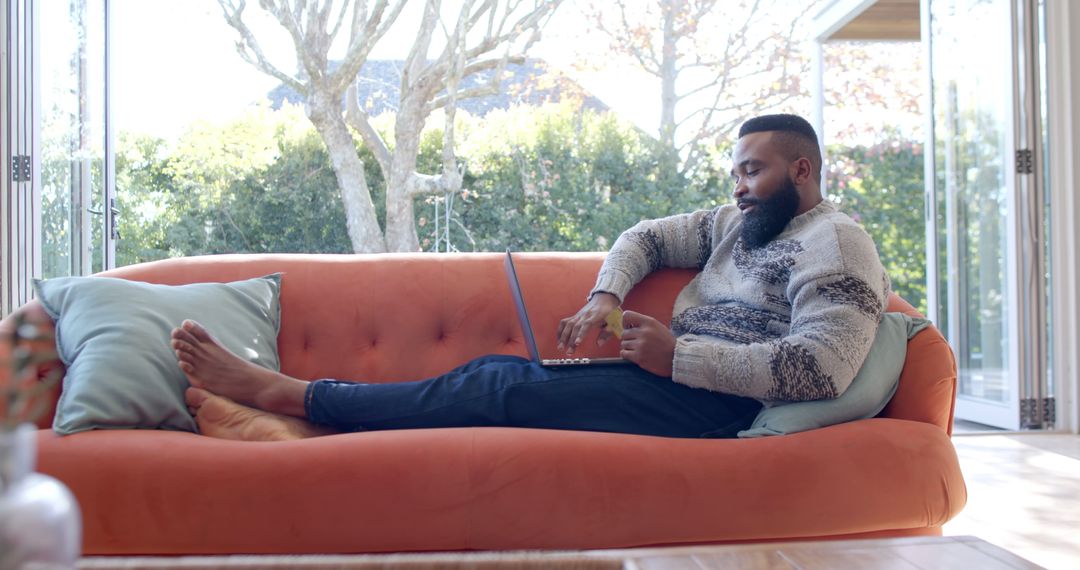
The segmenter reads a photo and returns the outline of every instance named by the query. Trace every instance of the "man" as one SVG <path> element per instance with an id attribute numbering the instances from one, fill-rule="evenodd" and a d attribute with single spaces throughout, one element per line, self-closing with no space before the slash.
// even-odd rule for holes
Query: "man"
<path id="1" fill-rule="evenodd" d="M 193 384 L 186 398 L 203 434 L 242 439 L 289 439 L 343 431 L 468 426 L 504 426 L 605 431 L 679 437 L 730 437 L 748 427 L 764 403 L 836 398 L 848 387 L 866 356 L 887 302 L 889 282 L 869 235 L 820 195 L 821 154 L 813 128 L 795 115 L 770 115 L 754 118 L 742 125 L 733 155 L 734 205 L 639 223 L 621 235 L 608 254 L 586 304 L 574 315 L 559 322 L 559 347 L 571 354 L 645 275 L 662 267 L 695 267 L 702 270 L 676 298 L 671 329 L 650 316 L 626 311 L 620 355 L 636 365 L 547 369 L 520 357 L 484 356 L 444 375 L 415 382 L 380 384 L 298 380 L 248 363 L 225 350 L 198 324 L 188 320 L 172 332 L 172 344 L 181 368 Z M 613 333 L 601 329 L 597 342 L 607 342 Z"/>

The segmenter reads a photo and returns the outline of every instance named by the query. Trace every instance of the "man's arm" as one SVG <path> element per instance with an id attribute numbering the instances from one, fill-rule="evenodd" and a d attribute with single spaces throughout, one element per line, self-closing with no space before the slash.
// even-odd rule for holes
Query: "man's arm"
<path id="1" fill-rule="evenodd" d="M 679 337 L 676 344 L 672 380 L 686 385 L 768 401 L 800 401 L 836 398 L 847 389 L 868 353 L 887 302 L 889 287 L 883 269 L 864 268 L 855 272 L 825 274 L 808 279 L 798 285 L 792 298 L 792 324 L 788 335 L 772 341 L 732 346 L 707 336 L 690 334 Z"/>
<path id="2" fill-rule="evenodd" d="M 663 267 L 690 268 L 703 268 L 708 260 L 713 248 L 716 221 L 720 208 L 705 210 L 653 220 L 642 221 L 621 234 L 609 252 L 599 273 L 596 284 L 590 293 L 590 297 L 598 292 L 607 292 L 617 297 L 621 302 L 633 286 L 650 273 Z"/>
<path id="3" fill-rule="evenodd" d="M 558 348 L 572 354 L 590 330 L 603 324 L 608 314 L 621 304 L 629 290 L 649 273 L 661 267 L 703 267 L 712 251 L 714 227 L 719 208 L 641 222 L 623 233 L 610 250 L 599 273 L 596 286 L 591 290 L 586 304 L 574 315 L 561 320 L 558 329 Z M 602 329 L 596 342 L 601 345 L 611 338 L 610 330 Z"/>

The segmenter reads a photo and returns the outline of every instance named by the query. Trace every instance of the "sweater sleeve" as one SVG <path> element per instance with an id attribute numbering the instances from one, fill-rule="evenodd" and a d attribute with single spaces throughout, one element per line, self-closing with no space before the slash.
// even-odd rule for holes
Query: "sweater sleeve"
<path id="1" fill-rule="evenodd" d="M 632 287 L 650 273 L 663 267 L 684 268 L 703 268 L 708 260 L 713 248 L 714 231 L 719 208 L 640 222 L 621 234 L 607 255 L 599 273 L 596 284 L 590 292 L 590 297 L 597 292 L 609 292 L 623 300 Z"/>
<path id="2" fill-rule="evenodd" d="M 709 336 L 689 334 L 677 338 L 672 379 L 682 384 L 767 401 L 801 401 L 836 398 L 848 388 L 869 351 L 888 300 L 889 286 L 887 275 L 873 251 L 872 263 L 859 255 L 842 270 L 806 275 L 793 275 L 787 292 L 792 305 L 792 322 L 787 335 L 769 341 L 734 346 Z"/>

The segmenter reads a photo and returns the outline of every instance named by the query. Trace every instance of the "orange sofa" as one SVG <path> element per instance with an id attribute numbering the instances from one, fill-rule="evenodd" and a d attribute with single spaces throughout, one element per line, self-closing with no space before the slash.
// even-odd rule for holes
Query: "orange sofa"
<path id="1" fill-rule="evenodd" d="M 933 326 L 912 338 L 898 391 L 880 417 L 791 435 L 743 440 L 696 440 L 585 432 L 497 428 L 465 428 L 352 433 L 292 442 L 254 443 L 221 440 L 189 433 L 146 430 L 92 431 L 60 438 L 47 428 L 39 432 L 39 470 L 68 484 L 83 509 L 84 554 L 344 553 L 484 549 L 580 549 L 800 539 L 933 535 L 965 505 L 966 491 L 950 437 L 956 377 L 952 352 Z M 230 255 L 184 258 L 131 266 L 108 272 L 112 276 L 165 284 L 238 280 L 282 271 L 282 324 L 278 341 L 283 373 L 304 379 L 331 378 L 394 382 L 427 377 L 487 353 L 526 354 L 499 254 L 391 255 Z M 556 321 L 579 309 L 602 261 L 602 254 L 520 254 L 518 269 L 543 354 L 553 356 Z M 663 269 L 633 289 L 624 306 L 668 320 L 674 298 L 693 273 Z M 889 310 L 915 314 L 913 307 L 894 295 Z M 615 344 L 587 354 L 612 355 Z"/>

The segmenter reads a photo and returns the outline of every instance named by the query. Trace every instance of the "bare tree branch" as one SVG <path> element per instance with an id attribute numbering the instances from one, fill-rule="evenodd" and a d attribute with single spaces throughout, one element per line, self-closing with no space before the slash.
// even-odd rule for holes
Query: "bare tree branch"
<path id="1" fill-rule="evenodd" d="M 760 0 L 721 1 L 715 0 L 593 0 L 585 15 L 595 21 L 595 28 L 612 41 L 612 52 L 659 80 L 661 96 L 660 139 L 681 158 L 680 173 L 687 176 L 696 169 L 712 144 L 751 112 L 783 104 L 795 95 L 793 75 L 800 72 L 804 60 L 788 57 L 796 51 L 793 38 L 806 10 L 814 10 L 821 0 L 811 1 L 800 6 L 802 15 Z"/>
<path id="2" fill-rule="evenodd" d="M 691 89 L 676 96 L 677 101 L 680 101 L 686 98 L 691 97 L 696 94 L 714 87 L 724 81 L 725 77 L 724 75 L 719 75 L 714 79 L 702 84 L 699 86 Z"/>
<path id="3" fill-rule="evenodd" d="M 501 32 L 502 24 L 496 35 L 486 37 L 476 46 L 466 51 L 466 55 L 470 59 L 480 56 L 501 45 L 509 44 L 516 40 L 527 31 L 533 31 L 525 47 L 519 50 L 523 52 L 537 40 L 539 30 L 542 26 L 542 21 L 550 18 L 557 6 L 561 4 L 562 0 L 545 0 L 527 14 L 518 19 L 506 34 Z M 505 21 L 509 14 L 503 17 Z"/>
<path id="4" fill-rule="evenodd" d="M 391 160 L 391 154 L 383 139 L 374 129 L 366 112 L 361 109 L 359 105 L 355 83 L 349 86 L 346 91 L 346 122 L 359 133 L 366 146 L 370 149 L 384 172 L 389 172 Z"/>
<path id="5" fill-rule="evenodd" d="M 307 0 L 297 0 L 291 12 L 288 8 L 288 2 L 284 0 L 275 1 L 269 0 L 261 0 L 260 5 L 272 14 L 287 31 L 294 42 L 299 67 L 313 80 L 321 79 L 324 70 L 318 64 L 317 60 L 311 52 L 311 48 L 305 40 L 304 34 L 299 23 Z"/>
<path id="6" fill-rule="evenodd" d="M 657 56 L 655 49 L 650 42 L 643 46 L 639 46 L 633 42 L 632 32 L 632 28 L 628 22 L 625 1 L 619 0 L 617 3 L 621 20 L 623 27 L 630 35 L 632 53 L 638 60 L 644 69 L 654 69 L 658 70 L 662 67 L 661 62 L 661 58 Z"/>
<path id="7" fill-rule="evenodd" d="M 693 10 L 684 21 L 682 26 L 676 28 L 676 33 L 681 36 L 691 36 L 698 31 L 697 25 L 708 13 L 712 11 L 716 4 L 716 0 L 700 0 Z"/>
<path id="8" fill-rule="evenodd" d="M 336 93 L 342 93 L 355 78 L 366 61 L 371 51 L 377 43 L 387 32 L 399 16 L 407 0 L 397 0 L 387 15 L 388 0 L 377 0 L 369 18 L 367 15 L 366 2 L 359 2 L 354 9 L 354 15 L 349 44 L 344 58 L 340 66 L 332 73 L 329 81 Z"/>
<path id="9" fill-rule="evenodd" d="M 244 61 L 252 65 L 261 71 L 278 79 L 301 94 L 307 94 L 306 85 L 281 71 L 266 58 L 257 40 L 242 19 L 242 15 L 246 5 L 245 0 L 239 0 L 235 2 L 231 0 L 218 0 L 227 23 L 239 32 L 241 39 L 236 45 L 238 53 Z"/>
<path id="10" fill-rule="evenodd" d="M 343 0 L 342 2 L 340 11 L 333 28 L 329 36 L 331 45 L 332 44 L 340 30 L 348 10 L 349 4 L 348 0 Z M 362 0 L 358 4 L 356 10 L 360 10 L 367 3 Z M 363 9 L 366 13 L 366 8 Z"/>
<path id="11" fill-rule="evenodd" d="M 407 91 L 412 89 L 422 79 L 423 65 L 426 61 L 430 46 L 434 29 L 439 17 L 439 0 L 426 0 L 420 27 L 415 40 L 405 60 L 402 82 L 402 92 L 403 96 Z"/>
<path id="12" fill-rule="evenodd" d="M 445 81 L 448 100 L 445 107 L 444 138 L 442 153 L 443 167 L 444 187 L 447 191 L 460 189 L 462 181 L 462 174 L 458 167 L 455 151 L 455 142 L 454 131 L 456 116 L 456 108 L 458 97 L 458 87 L 463 76 L 465 68 L 465 59 L 463 55 L 465 50 L 471 1 L 462 6 L 454 32 L 447 40 L 447 47 L 453 55 L 454 63 Z"/>
<path id="13" fill-rule="evenodd" d="M 501 79 L 497 79 L 493 77 L 489 82 L 483 85 L 462 90 L 457 93 L 456 99 L 461 100 L 480 97 L 498 93 L 501 82 Z M 440 95 L 428 103 L 428 112 L 433 110 L 446 106 L 450 99 L 448 95 Z"/>

